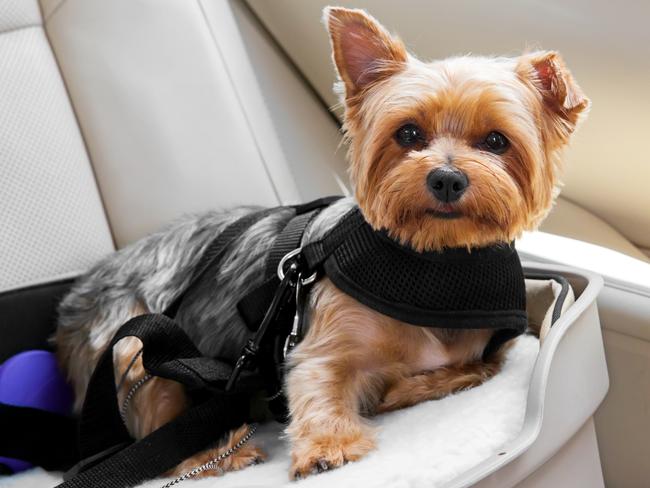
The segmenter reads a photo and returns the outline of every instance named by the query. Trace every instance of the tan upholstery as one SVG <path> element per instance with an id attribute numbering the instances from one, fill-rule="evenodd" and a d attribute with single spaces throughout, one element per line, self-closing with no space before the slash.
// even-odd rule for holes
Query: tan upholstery
<path id="1" fill-rule="evenodd" d="M 580 240 L 615 250 L 640 260 L 648 262 L 650 258 L 628 240 L 617 230 L 606 222 L 589 211 L 560 196 L 557 200 L 554 208 L 543 222 L 540 230 L 548 233 Z"/>
<path id="2" fill-rule="evenodd" d="M 584 0 L 556 3 L 508 0 L 497 5 L 479 0 L 460 2 L 439 2 L 376 0 L 337 1 L 337 4 L 366 9 L 404 40 L 408 48 L 424 59 L 436 59 L 458 54 L 517 54 L 527 47 L 541 47 L 561 51 L 582 87 L 593 101 L 593 107 L 587 123 L 581 128 L 568 155 L 563 195 L 600 218 L 601 223 L 589 229 L 568 217 L 560 216 L 567 206 L 558 208 L 553 227 L 590 242 L 606 245 L 638 257 L 638 248 L 650 248 L 650 155 L 646 142 L 650 126 L 648 115 L 650 111 L 650 30 L 646 27 L 650 14 L 650 2 L 625 1 L 617 4 Z M 333 106 L 337 101 L 331 89 L 335 77 L 332 65 L 323 61 L 329 57 L 328 40 L 320 21 L 322 7 L 331 3 L 327 0 L 246 0 L 328 105 Z"/>

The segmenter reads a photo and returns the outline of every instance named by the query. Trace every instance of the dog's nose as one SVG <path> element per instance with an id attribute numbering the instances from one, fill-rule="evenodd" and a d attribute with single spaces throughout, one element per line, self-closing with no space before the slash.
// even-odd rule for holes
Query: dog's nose
<path id="1" fill-rule="evenodd" d="M 465 191 L 469 183 L 467 176 L 462 172 L 454 168 L 448 167 L 441 167 L 429 173 L 427 177 L 427 183 L 430 190 L 437 199 L 445 203 L 449 203 L 457 201 Z"/>

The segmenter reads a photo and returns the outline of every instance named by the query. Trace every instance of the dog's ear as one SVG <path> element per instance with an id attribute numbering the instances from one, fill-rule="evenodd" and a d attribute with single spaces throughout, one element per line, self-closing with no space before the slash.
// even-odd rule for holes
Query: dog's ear
<path id="1" fill-rule="evenodd" d="M 356 96 L 366 88 L 402 69 L 407 61 L 407 53 L 402 42 L 388 33 L 384 27 L 368 14 L 362 10 L 337 7 L 325 7 L 323 15 L 323 19 L 330 35 L 333 57 L 339 75 L 345 86 L 345 94 L 347 99 Z"/>
<path id="2" fill-rule="evenodd" d="M 517 66 L 517 73 L 522 80 L 530 85 L 538 92 L 545 107 L 550 116 L 555 118 L 567 136 L 572 133 L 581 115 L 585 114 L 591 103 L 576 82 L 559 54 L 552 51 L 543 51 L 522 55 Z"/>

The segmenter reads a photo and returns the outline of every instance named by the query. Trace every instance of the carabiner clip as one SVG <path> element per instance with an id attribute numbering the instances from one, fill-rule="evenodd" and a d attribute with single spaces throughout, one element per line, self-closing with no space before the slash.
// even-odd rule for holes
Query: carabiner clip
<path id="1" fill-rule="evenodd" d="M 298 247 L 285 255 L 280 261 L 278 265 L 277 272 L 278 278 L 282 281 L 285 275 L 284 270 L 285 265 L 289 260 L 297 257 L 299 258 L 300 254 L 302 251 L 302 247 Z M 316 280 L 317 274 L 315 271 L 312 275 L 305 279 L 301 280 L 303 285 L 307 285 L 312 283 Z M 298 259 L 295 261 L 298 262 Z"/>

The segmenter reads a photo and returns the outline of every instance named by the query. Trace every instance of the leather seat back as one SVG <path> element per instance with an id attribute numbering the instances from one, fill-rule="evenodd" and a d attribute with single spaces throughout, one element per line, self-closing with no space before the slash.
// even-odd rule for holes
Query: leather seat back
<path id="1" fill-rule="evenodd" d="M 345 179 L 342 152 L 336 152 L 339 139 L 338 128 L 256 24 L 241 2 L 166 0 L 145 1 L 119 0 L 42 0 L 46 29 L 61 67 L 82 128 L 118 247 L 136 239 L 184 213 L 240 204 L 276 205 L 341 191 L 340 181 Z"/>
<path id="2" fill-rule="evenodd" d="M 113 249 L 112 239 L 84 143 L 58 67 L 43 29 L 38 2 L 34 0 L 0 0 L 0 292 L 6 290 L 76 274 Z"/>

